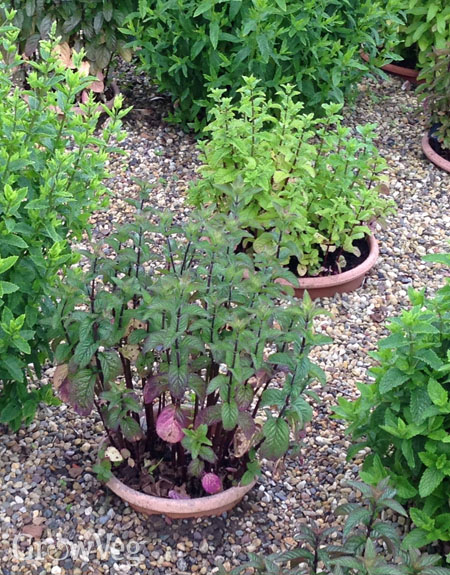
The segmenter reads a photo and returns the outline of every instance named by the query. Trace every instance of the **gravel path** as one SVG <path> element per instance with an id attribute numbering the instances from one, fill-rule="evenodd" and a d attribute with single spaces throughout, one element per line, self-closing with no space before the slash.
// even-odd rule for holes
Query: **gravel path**
<path id="1" fill-rule="evenodd" d="M 385 332 L 383 320 L 407 305 L 407 289 L 426 287 L 429 294 L 443 283 L 446 270 L 420 261 L 424 253 L 446 251 L 450 237 L 449 176 L 429 163 L 422 155 L 419 141 L 425 127 L 413 92 L 402 88 L 401 80 L 391 79 L 379 84 L 371 82 L 363 86 L 357 105 L 345 111 L 348 123 L 377 122 L 378 147 L 389 162 L 390 193 L 399 205 L 397 214 L 389 218 L 387 229 L 376 232 L 381 244 L 381 258 L 361 290 L 321 302 L 334 316 L 321 320 L 321 329 L 334 338 L 334 344 L 316 350 L 315 358 L 328 373 L 328 385 L 319 391 L 323 403 L 316 405 L 313 422 L 306 430 L 305 446 L 300 460 L 288 461 L 278 480 L 274 478 L 275 471 L 266 466 L 263 479 L 236 511 L 218 518 L 188 521 L 171 521 L 158 517 L 147 519 L 128 508 L 97 481 L 91 469 L 102 430 L 96 418 L 82 420 L 64 406 L 42 410 L 36 422 L 27 430 L 14 435 L 0 435 L 0 573 L 72 575 L 119 573 L 183 574 L 191 573 L 210 574 L 219 559 L 231 566 L 245 560 L 247 551 L 274 552 L 292 546 L 295 524 L 313 518 L 320 524 L 329 524 L 334 506 L 355 496 L 342 484 L 357 472 L 359 461 L 345 462 L 347 442 L 342 425 L 329 417 L 338 396 L 355 397 L 355 382 L 364 380 L 371 361 L 367 354 Z M 148 179 L 155 185 L 150 195 L 155 205 L 168 207 L 182 217 L 188 213 L 183 197 L 198 162 L 193 138 L 160 121 L 168 102 L 155 96 L 142 81 L 135 86 L 132 75 L 125 73 L 121 81 L 132 86 L 137 109 L 126 122 L 128 136 L 123 146 L 130 156 L 112 159 L 111 208 L 92 217 L 98 237 L 109 232 L 112 222 L 126 219 L 132 210 L 124 201 L 138 193 L 132 178 Z"/>

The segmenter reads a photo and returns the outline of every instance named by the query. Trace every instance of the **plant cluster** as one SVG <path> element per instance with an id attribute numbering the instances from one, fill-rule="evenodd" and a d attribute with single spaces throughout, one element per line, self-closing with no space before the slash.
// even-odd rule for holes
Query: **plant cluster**
<path id="1" fill-rule="evenodd" d="M 404 0 L 402 7 L 407 17 L 407 24 L 403 29 L 401 34 L 404 38 L 404 46 L 407 48 L 417 45 L 418 49 L 418 64 L 421 67 L 427 63 L 430 52 L 434 49 L 441 50 L 445 49 L 447 44 L 450 40 L 450 6 L 446 0 Z"/>
<path id="2" fill-rule="evenodd" d="M 57 307 L 52 315 L 51 330 L 58 366 L 54 381 L 61 397 L 83 416 L 97 408 L 109 435 L 109 447 L 102 452 L 96 469 L 104 480 L 110 478 L 112 465 L 119 463 L 128 482 L 149 493 L 177 497 L 216 492 L 235 481 L 250 483 L 260 471 L 256 455 L 277 461 L 291 448 L 290 431 L 298 438 L 304 424 L 312 418 L 312 409 L 304 395 L 316 395 L 307 388 L 316 379 L 324 382 L 324 373 L 307 358 L 311 347 L 329 339 L 313 332 L 314 318 L 320 313 L 306 296 L 302 304 L 290 300 L 274 280 L 282 273 L 268 257 L 254 259 L 233 250 L 245 234 L 231 218 L 211 218 L 210 212 L 191 217 L 186 226 L 177 226 L 166 213 L 153 225 L 143 194 L 135 221 L 105 240 L 105 245 L 84 254 L 90 262 L 90 272 L 72 269 L 57 293 Z M 164 254 L 158 240 L 165 246 Z"/>
<path id="3" fill-rule="evenodd" d="M 344 268 L 350 255 L 360 256 L 358 240 L 365 246 L 365 236 L 370 233 L 369 223 L 392 210 L 393 202 L 378 194 L 385 164 L 374 146 L 374 125 L 358 126 L 356 135 L 341 124 L 340 104 L 323 105 L 324 118 L 317 119 L 311 114 L 302 113 L 302 103 L 296 100 L 297 92 L 289 85 L 280 89 L 275 100 L 268 99 L 255 77 L 244 77 L 244 87 L 239 89 L 239 101 L 233 105 L 231 98 L 223 96 L 224 90 L 213 90 L 212 99 L 215 103 L 212 113 L 213 119 L 204 129 L 209 138 L 200 142 L 203 164 L 199 170 L 202 178 L 191 187 L 189 196 L 194 205 L 201 206 L 212 203 L 222 213 L 238 213 L 243 226 L 251 234 L 244 240 L 243 247 L 256 253 L 269 253 L 277 256 L 282 264 L 288 266 L 299 276 L 335 274 Z"/>
<path id="4" fill-rule="evenodd" d="M 7 20 L 0 28 L 0 312 L 0 422 L 8 424 L 15 431 L 23 421 L 30 422 L 40 400 L 52 400 L 51 388 L 37 384 L 31 392 L 29 383 L 41 375 L 41 366 L 50 353 L 47 333 L 39 323 L 43 313 L 44 299 L 50 286 L 56 282 L 58 271 L 77 261 L 67 240 L 79 237 L 86 230 L 90 211 L 99 205 L 105 192 L 103 181 L 106 175 L 105 166 L 109 153 L 114 150 L 112 139 L 121 140 L 120 118 L 125 112 L 119 111 L 119 99 L 101 136 L 94 134 L 100 113 L 91 96 L 82 107 L 83 115 L 72 114 L 72 108 L 77 96 L 93 79 L 77 71 L 65 68 L 55 55 L 55 42 L 43 41 L 40 46 L 40 59 L 31 63 L 27 81 L 30 88 L 22 89 L 14 85 L 13 74 L 22 61 L 15 51 L 19 31 L 11 23 L 14 15 L 12 11 L 7 13 Z M 81 53 L 75 59 L 79 63 L 82 57 Z"/>
<path id="5" fill-rule="evenodd" d="M 436 126 L 436 136 L 442 148 L 446 150 L 450 150 L 450 72 L 449 68 L 450 56 L 450 38 L 444 49 L 434 49 L 429 56 L 428 61 L 420 73 L 419 78 L 423 83 L 418 88 L 419 94 L 419 100 L 423 102 L 430 115 L 431 124 Z"/>
<path id="6" fill-rule="evenodd" d="M 377 48 L 384 40 L 384 48 L 379 58 L 389 57 L 398 36 L 393 22 L 401 23 L 398 13 L 398 0 L 348 0 L 344 2 L 325 0 L 308 0 L 300 2 L 293 0 L 203 0 L 199 2 L 192 0 L 140 0 L 139 10 L 129 17 L 126 30 L 135 39 L 130 45 L 137 47 L 142 66 L 162 90 L 170 93 L 175 105 L 174 119 L 199 128 L 204 120 L 205 112 L 211 105 L 206 95 L 214 88 L 227 88 L 233 98 L 242 84 L 242 76 L 252 74 L 261 79 L 263 89 L 272 96 L 277 87 L 289 81 L 295 85 L 309 111 L 321 111 L 321 104 L 328 101 L 340 102 L 349 95 L 368 69 L 358 55 L 362 44 L 377 64 Z"/>
<path id="7" fill-rule="evenodd" d="M 338 516 L 348 516 L 341 532 L 335 527 L 323 529 L 301 525 L 295 538 L 301 543 L 295 548 L 288 551 L 264 557 L 251 553 L 249 562 L 230 571 L 220 568 L 219 575 L 240 575 L 251 572 L 256 575 L 450 575 L 450 570 L 437 565 L 441 559 L 438 555 L 421 554 L 414 550 L 407 552 L 401 551 L 401 540 L 393 522 L 381 519 L 387 510 L 407 517 L 406 511 L 395 499 L 395 490 L 388 486 L 388 480 L 382 480 L 375 488 L 361 482 L 349 482 L 350 486 L 362 493 L 363 503 L 347 503 L 338 507 L 334 513 Z"/>
<path id="8" fill-rule="evenodd" d="M 10 7 L 16 11 L 14 23 L 20 30 L 18 39 L 19 51 L 29 57 L 33 56 L 38 48 L 40 40 L 47 39 L 54 23 L 56 27 L 56 35 L 61 38 L 62 42 L 67 42 L 71 48 L 78 52 L 84 47 L 87 59 L 90 63 L 92 73 L 103 72 L 108 68 L 113 55 L 117 53 L 127 61 L 131 60 L 131 50 L 126 47 L 127 37 L 120 29 L 124 22 L 126 16 L 136 8 L 136 0 L 11 0 Z"/>
<path id="9" fill-rule="evenodd" d="M 350 457 L 363 447 L 368 447 L 372 450 L 365 460 L 361 477 L 374 485 L 381 477 L 388 476 L 402 500 L 412 506 L 411 517 L 416 527 L 407 537 L 407 545 L 418 547 L 436 541 L 450 541 L 450 511 L 448 495 L 450 484 L 450 301 L 450 283 L 448 282 L 432 299 L 425 298 L 424 293 L 410 290 L 411 308 L 392 320 L 388 327 L 392 334 L 380 341 L 378 352 L 373 354 L 380 364 L 372 370 L 375 383 L 358 385 L 361 397 L 352 403 L 340 398 L 336 414 L 350 424 L 348 430 L 356 440 L 363 439 L 349 450 Z M 450 255 L 427 256 L 427 261 L 440 261 L 450 266 Z"/>

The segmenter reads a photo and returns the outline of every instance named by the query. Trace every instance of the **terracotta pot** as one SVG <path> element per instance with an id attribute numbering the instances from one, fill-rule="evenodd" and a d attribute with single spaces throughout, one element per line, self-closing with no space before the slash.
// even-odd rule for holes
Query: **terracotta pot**
<path id="1" fill-rule="evenodd" d="M 440 168 L 449 173 L 450 173 L 450 161 L 445 159 L 433 150 L 429 142 L 429 133 L 425 133 L 422 138 L 422 148 L 425 155 L 430 161 Z"/>
<path id="2" fill-rule="evenodd" d="M 369 253 L 367 258 L 360 264 L 354 268 L 337 275 L 320 277 L 310 277 L 298 278 L 298 284 L 294 285 L 283 279 L 276 280 L 283 285 L 289 285 L 294 288 L 295 296 L 301 299 L 306 289 L 312 299 L 323 297 L 331 297 L 337 293 L 342 293 L 352 291 L 360 287 L 366 275 L 375 264 L 378 258 L 379 252 L 377 241 L 373 235 L 369 235 L 367 239 L 369 246 Z"/>
<path id="3" fill-rule="evenodd" d="M 385 71 L 409 81 L 414 84 L 417 84 L 423 82 L 417 80 L 419 72 L 418 70 L 405 67 L 391 63 L 380 67 Z M 362 51 L 359 53 L 364 61 L 369 62 L 369 55 Z"/>
<path id="4" fill-rule="evenodd" d="M 127 486 L 115 477 L 112 477 L 106 484 L 113 492 L 137 511 L 147 515 L 162 515 L 176 519 L 184 519 L 219 515 L 235 507 L 253 487 L 256 481 L 246 486 L 239 486 L 230 488 L 222 492 L 212 495 L 198 498 L 179 500 L 148 495 L 133 489 Z"/>

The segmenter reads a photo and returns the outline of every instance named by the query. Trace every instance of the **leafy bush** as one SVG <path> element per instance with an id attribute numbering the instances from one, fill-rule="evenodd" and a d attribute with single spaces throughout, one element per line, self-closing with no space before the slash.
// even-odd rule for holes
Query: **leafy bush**
<path id="1" fill-rule="evenodd" d="M 252 74 L 261 79 L 264 90 L 273 94 L 276 88 L 287 82 L 293 82 L 309 110 L 319 111 L 322 103 L 330 101 L 340 102 L 354 90 L 355 85 L 367 71 L 367 66 L 360 60 L 359 53 L 361 43 L 375 59 L 381 36 L 384 40 L 384 50 L 380 56 L 388 57 L 396 41 L 396 32 L 392 22 L 402 23 L 397 14 L 397 0 L 348 0 L 344 2 L 329 0 L 308 0 L 300 2 L 293 0 L 201 0 L 141 0 L 138 11 L 129 17 L 126 31 L 135 38 L 131 46 L 142 48 L 138 54 L 144 68 L 162 91 L 171 93 L 175 106 L 175 118 L 185 123 L 190 122 L 198 129 L 210 104 L 206 94 L 213 88 L 228 88 L 233 98 L 236 94 L 243 76 Z"/>
<path id="2" fill-rule="evenodd" d="M 125 46 L 128 39 L 119 29 L 123 24 L 126 16 L 135 9 L 137 4 L 136 0 L 11 0 L 11 7 L 17 11 L 13 23 L 20 29 L 19 42 L 20 52 L 29 57 L 36 51 L 40 40 L 47 39 L 54 23 L 56 24 L 56 35 L 78 52 L 81 48 L 85 49 L 87 58 L 91 64 L 91 72 L 96 73 L 105 70 L 109 65 L 113 54 L 117 53 L 127 60 L 131 60 L 131 51 Z"/>
<path id="3" fill-rule="evenodd" d="M 341 533 L 337 528 L 322 529 L 301 525 L 296 539 L 301 542 L 298 547 L 288 551 L 264 557 L 254 554 L 250 554 L 251 559 L 249 563 L 230 571 L 220 568 L 219 575 L 239 575 L 250 572 L 256 575 L 450 575 L 450 569 L 437 566 L 441 559 L 438 555 L 422 555 L 416 551 L 405 553 L 400 550 L 401 539 L 393 523 L 382 519 L 385 511 L 390 510 L 399 515 L 407 516 L 406 510 L 394 499 L 396 491 L 389 487 L 387 481 L 383 480 L 375 488 L 360 482 L 349 482 L 350 486 L 362 492 L 363 504 L 349 503 L 339 506 L 334 513 L 338 516 L 348 516 Z"/>
<path id="4" fill-rule="evenodd" d="M 58 289 L 57 310 L 51 315 L 57 367 L 55 383 L 61 397 L 84 416 L 97 407 L 107 430 L 110 443 L 96 468 L 103 480 L 111 477 L 111 462 L 121 462 L 127 477 L 138 488 L 154 494 L 175 497 L 213 493 L 238 481 L 249 484 L 259 472 L 257 454 L 275 460 L 284 456 L 290 447 L 290 428 L 297 435 L 312 416 L 312 409 L 304 397 L 311 382 L 317 378 L 324 382 L 324 373 L 307 359 L 311 347 L 328 339 L 313 333 L 313 319 L 320 313 L 307 298 L 302 305 L 289 300 L 280 306 L 276 300 L 282 295 L 281 288 L 273 279 L 280 275 L 267 259 L 259 259 L 256 264 L 244 254 L 234 254 L 233 247 L 242 239 L 239 223 L 229 218 L 216 220 L 204 211 L 182 228 L 173 224 L 170 215 L 163 215 L 159 224 L 151 225 L 143 196 L 135 223 L 127 225 L 106 240 L 107 250 L 97 247 L 85 256 L 92 262 L 88 274 L 73 269 L 63 287 Z M 157 241 L 158 236 L 166 247 L 163 255 Z"/>
<path id="5" fill-rule="evenodd" d="M 427 110 L 430 114 L 431 123 L 437 125 L 436 135 L 442 147 L 450 151 L 450 73 L 449 69 L 450 53 L 450 40 L 444 49 L 440 50 L 434 49 L 429 56 L 428 61 L 420 73 L 419 78 L 424 81 L 418 88 L 419 96 L 419 100 L 423 102 Z"/>
<path id="6" fill-rule="evenodd" d="M 361 477 L 374 485 L 382 477 L 388 475 L 402 500 L 413 506 L 411 516 L 417 528 L 408 535 L 406 543 L 412 546 L 421 546 L 437 540 L 450 541 L 450 512 L 448 494 L 450 486 L 450 377 L 450 283 L 448 282 L 432 299 L 425 298 L 424 293 L 410 290 L 411 308 L 392 320 L 388 327 L 392 334 L 379 342 L 379 351 L 373 355 L 380 362 L 372 371 L 376 379 L 373 384 L 359 384 L 361 397 L 352 403 L 340 398 L 336 414 L 349 423 L 349 431 L 355 439 L 363 438 L 349 450 L 349 457 L 363 447 L 370 447 L 371 453 L 365 460 Z M 450 255 L 427 257 L 428 261 L 442 261 L 450 266 Z"/>
<path id="7" fill-rule="evenodd" d="M 15 87 L 12 76 L 22 61 L 16 54 L 17 29 L 10 24 L 14 13 L 9 13 L 8 21 L 0 27 L 0 301 L 0 422 L 7 423 L 14 429 L 31 420 L 39 401 L 52 398 L 48 385 L 28 392 L 28 384 L 35 375 L 39 379 L 41 365 L 50 352 L 46 332 L 39 324 L 43 311 L 43 297 L 56 279 L 58 271 L 76 261 L 67 240 L 80 236 L 86 228 L 90 211 L 99 204 L 105 191 L 102 181 L 106 177 L 105 164 L 109 154 L 114 148 L 109 144 L 112 138 L 122 139 L 119 117 L 126 112 L 119 112 L 120 98 L 101 136 L 95 134 L 99 113 L 92 97 L 82 107 L 84 115 L 73 114 L 72 110 L 76 97 L 92 80 L 76 71 L 63 68 L 54 52 L 54 44 L 47 41 L 40 43 L 40 62 L 30 62 L 31 70 L 27 79 L 29 90 Z"/>
<path id="8" fill-rule="evenodd" d="M 440 50 L 445 49 L 446 45 L 450 40 L 450 6 L 446 0 L 404 0 L 403 8 L 407 16 L 407 24 L 403 31 L 404 39 L 404 46 L 407 48 L 416 45 L 418 46 L 418 62 L 421 67 L 427 63 L 429 53 L 434 49 Z"/>
<path id="9" fill-rule="evenodd" d="M 213 121 L 204 129 L 209 138 L 200 143 L 204 165 L 200 169 L 201 179 L 191 187 L 189 197 L 197 207 L 213 202 L 221 213 L 236 212 L 251 236 L 244 240 L 245 247 L 254 251 L 276 254 L 283 265 L 290 265 L 298 275 L 334 274 L 345 266 L 345 255 L 360 253 L 355 242 L 371 232 L 367 224 L 391 210 L 392 202 L 379 196 L 378 185 L 383 179 L 381 173 L 385 166 L 374 145 L 374 125 L 358 126 L 356 138 L 341 122 L 340 105 L 323 105 L 325 118 L 320 120 L 302 113 L 302 104 L 294 101 L 297 94 L 289 85 L 277 91 L 277 101 L 267 99 L 263 89 L 254 78 L 244 78 L 245 86 L 238 90 L 240 98 L 235 106 L 229 97 L 223 97 L 223 90 L 214 90 L 212 96 L 216 106 L 212 111 Z"/>

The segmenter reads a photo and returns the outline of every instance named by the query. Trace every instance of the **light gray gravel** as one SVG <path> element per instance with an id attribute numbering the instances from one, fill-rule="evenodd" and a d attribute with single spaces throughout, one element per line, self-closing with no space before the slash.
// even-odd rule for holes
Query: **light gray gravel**
<path id="1" fill-rule="evenodd" d="M 305 446 L 300 459 L 289 462 L 276 480 L 273 469 L 266 465 L 263 479 L 238 509 L 222 517 L 184 522 L 142 517 L 123 504 L 95 479 L 91 469 L 103 430 L 95 418 L 82 420 L 64 406 L 42 410 L 36 422 L 26 431 L 0 437 L 0 574 L 79 575 L 117 573 L 151 573 L 155 575 L 194 573 L 211 574 L 220 558 L 232 567 L 244 560 L 248 551 L 274 552 L 292 546 L 296 523 L 314 519 L 320 524 L 328 524 L 335 506 L 355 496 L 343 484 L 358 471 L 359 460 L 345 462 L 347 442 L 342 424 L 329 418 L 338 396 L 355 397 L 355 383 L 365 379 L 371 360 L 366 352 L 374 349 L 378 338 L 385 333 L 383 319 L 399 312 L 407 302 L 407 287 L 426 288 L 430 294 L 442 284 L 448 271 L 420 260 L 425 253 L 445 251 L 450 237 L 449 176 L 432 165 L 421 155 L 420 138 L 425 128 L 414 94 L 395 78 L 379 84 L 371 81 L 363 86 L 358 103 L 345 111 L 348 123 L 377 122 L 378 144 L 389 165 L 390 193 L 399 205 L 397 215 L 390 217 L 387 228 L 376 232 L 381 244 L 381 259 L 359 291 L 322 301 L 333 317 L 321 319 L 319 328 L 334 338 L 334 342 L 313 352 L 315 358 L 329 375 L 327 387 L 318 391 L 323 403 L 315 408 L 314 420 L 306 430 Z M 160 122 L 168 101 L 157 99 L 147 86 L 125 71 L 124 78 L 133 87 L 138 108 L 125 123 L 128 134 L 124 146 L 129 158 L 113 158 L 110 166 L 114 176 L 110 183 L 113 198 L 109 209 L 92 217 L 97 238 L 110 232 L 112 222 L 125 220 L 132 210 L 123 200 L 138 193 L 133 177 L 144 178 L 156 184 L 150 195 L 155 206 L 168 207 L 183 218 L 188 212 L 183 196 L 198 163 L 194 139 L 177 128 Z M 131 563 L 118 545 L 119 554 L 102 554 L 97 544 L 88 558 L 78 556 L 75 546 L 68 557 L 66 539 L 76 545 L 95 542 L 95 533 L 103 548 L 112 534 L 125 546 L 136 543 L 140 549 Z M 14 554 L 14 538 L 21 534 L 17 548 Z M 32 560 L 25 560 L 22 553 L 28 553 Z"/>

